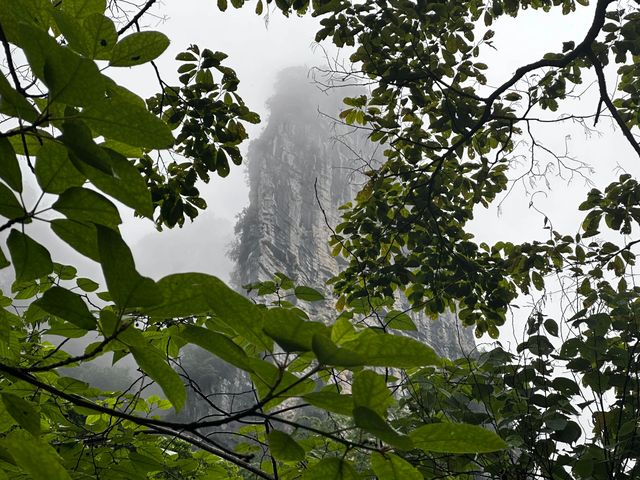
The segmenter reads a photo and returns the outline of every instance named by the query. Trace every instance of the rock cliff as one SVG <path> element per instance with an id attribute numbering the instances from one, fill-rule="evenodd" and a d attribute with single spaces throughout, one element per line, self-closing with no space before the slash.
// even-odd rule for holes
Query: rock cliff
<path id="1" fill-rule="evenodd" d="M 339 207 L 354 198 L 364 181 L 359 169 L 367 169 L 382 156 L 362 133 L 338 128 L 325 114 L 337 116 L 343 96 L 358 94 L 341 89 L 326 96 L 311 84 L 304 69 L 288 69 L 281 73 L 276 93 L 270 102 L 270 116 L 265 129 L 259 138 L 251 143 L 247 157 L 250 203 L 241 216 L 236 226 L 237 242 L 232 252 L 237 262 L 233 278 L 237 286 L 271 278 L 275 272 L 283 272 L 299 284 L 321 288 L 327 280 L 339 271 L 339 260 L 332 256 L 327 242 L 331 232 L 330 227 L 339 223 Z M 451 358 L 459 357 L 464 352 L 471 352 L 475 347 L 472 331 L 461 327 L 452 313 L 433 321 L 418 314 L 412 314 L 414 322 L 419 329 L 411 335 L 431 345 L 438 353 Z M 336 315 L 332 305 L 328 302 L 324 305 L 314 305 L 311 312 L 318 318 L 329 318 Z"/>

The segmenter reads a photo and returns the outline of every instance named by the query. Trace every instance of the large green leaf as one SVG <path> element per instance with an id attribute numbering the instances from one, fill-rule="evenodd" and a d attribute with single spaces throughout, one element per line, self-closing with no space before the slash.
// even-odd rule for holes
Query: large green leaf
<path id="1" fill-rule="evenodd" d="M 63 34 L 69 46 L 82 55 L 91 59 L 108 60 L 110 57 L 110 53 L 118 40 L 118 36 L 113 21 L 107 17 L 99 13 L 94 13 L 83 19 L 78 19 L 63 11 L 59 10 L 55 10 L 53 15 L 60 30 Z"/>
<path id="2" fill-rule="evenodd" d="M 22 192 L 22 177 L 19 164 L 14 150 L 8 139 L 4 137 L 0 137 L 0 178 L 4 180 L 12 189 L 18 192 Z M 0 97 L 2 94 L 0 91 Z"/>
<path id="3" fill-rule="evenodd" d="M 105 97 L 105 84 L 103 76 L 94 62 L 75 53 L 70 48 L 59 45 L 53 38 L 43 31 L 28 24 L 23 24 L 21 29 L 19 46 L 23 48 L 35 75 L 39 77 L 49 89 L 49 100 L 76 106 L 87 106 Z"/>
<path id="4" fill-rule="evenodd" d="M 354 408 L 353 400 L 351 395 L 342 395 L 334 391 L 324 390 L 322 391 L 309 393 L 303 396 L 302 399 L 312 405 L 327 411 L 343 415 L 351 416 Z"/>
<path id="5" fill-rule="evenodd" d="M 43 191 L 50 193 L 59 194 L 73 186 L 81 186 L 85 180 L 85 176 L 78 171 L 73 165 L 69 159 L 67 149 L 62 145 L 56 142 L 47 141 L 39 150 L 36 158 L 35 171 L 37 181 Z"/>
<path id="6" fill-rule="evenodd" d="M 22 218 L 26 212 L 12 191 L 7 186 L 0 182 L 0 215 L 10 219 Z"/>
<path id="7" fill-rule="evenodd" d="M 273 350 L 273 341 L 263 333 L 263 323 L 262 310 L 257 307 L 249 300 L 231 289 L 220 280 L 212 276 L 207 288 L 202 290 L 211 310 L 222 322 L 259 348 L 269 351 Z"/>
<path id="8" fill-rule="evenodd" d="M 101 60 L 109 60 L 111 56 L 111 52 L 117 42 L 118 36 L 113 21 L 107 17 L 99 13 L 95 13 L 84 19 L 83 24 L 84 31 L 86 32 L 87 43 L 84 48 L 84 53 L 90 58 Z"/>
<path id="9" fill-rule="evenodd" d="M 72 120 L 68 120 L 63 123 L 61 140 L 69 148 L 69 158 L 80 172 L 84 172 L 83 165 L 87 164 L 94 168 L 99 170 L 105 174 L 112 176 L 113 172 L 109 156 L 94 142 L 92 133 L 90 129 L 85 123 L 75 118 Z"/>
<path id="10" fill-rule="evenodd" d="M 116 66 L 125 67 L 143 64 L 155 59 L 163 53 L 169 45 L 170 41 L 165 35 L 159 32 L 148 31 L 133 33 L 121 39 L 115 46 L 112 51 L 111 55 L 110 66 Z"/>
<path id="11" fill-rule="evenodd" d="M 323 365 L 329 366 L 350 367 L 363 366 L 367 365 L 365 358 L 361 355 L 349 349 L 339 347 L 334 344 L 332 340 L 324 335 L 315 335 L 312 339 L 312 348 L 319 362 Z"/>
<path id="12" fill-rule="evenodd" d="M 83 110 L 77 118 L 82 120 L 95 132 L 107 138 L 119 141 L 132 146 L 154 149 L 162 149 L 172 147 L 174 140 L 171 130 L 166 123 L 148 111 L 144 106 L 132 101 L 129 95 L 112 83 L 107 86 L 107 95 Z"/>
<path id="13" fill-rule="evenodd" d="M 65 43 L 75 51 L 85 56 L 87 55 L 83 50 L 87 42 L 86 32 L 82 27 L 81 21 L 75 18 L 71 15 L 60 9 L 54 9 L 52 14 L 59 31 L 64 35 Z"/>
<path id="14" fill-rule="evenodd" d="M 0 20 L 5 36 L 8 41 L 17 45 L 21 36 L 21 31 L 24 24 L 41 29 L 43 31 L 47 31 L 51 23 L 50 14 L 53 9 L 50 1 L 44 0 L 0 0 Z"/>
<path id="15" fill-rule="evenodd" d="M 0 113 L 30 122 L 35 122 L 39 116 L 38 112 L 32 104 L 23 96 L 13 89 L 4 75 L 0 75 Z"/>
<path id="16" fill-rule="evenodd" d="M 0 441 L 2 446 L 7 450 L 15 462 L 15 464 L 26 472 L 34 479 L 61 480 L 72 480 L 67 471 L 60 463 L 60 458 L 53 447 L 35 438 L 24 430 L 14 430 L 8 434 L 5 438 Z"/>
<path id="17" fill-rule="evenodd" d="M 43 296 L 34 303 L 40 308 L 50 314 L 63 319 L 85 330 L 92 330 L 96 328 L 96 321 L 81 296 L 59 286 L 53 286 L 45 292 Z"/>
<path id="18" fill-rule="evenodd" d="M 7 392 L 2 392 L 1 394 L 2 402 L 10 416 L 23 428 L 35 436 L 40 435 L 40 414 L 32 404 L 23 398 Z"/>
<path id="19" fill-rule="evenodd" d="M 0 249 L 0 269 L 8 267 L 10 264 L 1 248 Z"/>
<path id="20" fill-rule="evenodd" d="M 180 410 L 184 405 L 186 401 L 186 389 L 180 377 L 169 365 L 161 352 L 150 345 L 144 346 L 130 346 L 131 352 L 139 367 L 161 387 L 167 398 L 173 405 L 176 410 Z"/>
<path id="21" fill-rule="evenodd" d="M 183 330 L 179 331 L 178 335 L 186 341 L 202 348 L 217 356 L 223 360 L 243 370 L 251 371 L 251 367 L 249 364 L 249 358 L 245 352 L 229 338 L 222 334 L 200 327 L 187 325 Z"/>
<path id="22" fill-rule="evenodd" d="M 376 412 L 368 407 L 358 406 L 353 409 L 353 416 L 356 426 L 370 433 L 389 445 L 405 451 L 413 449 L 413 443 L 410 437 L 401 434 L 396 431 Z"/>
<path id="23" fill-rule="evenodd" d="M 469 453 L 485 453 L 499 451 L 507 448 L 507 444 L 495 433 L 481 427 L 474 425 L 454 423 L 437 423 L 421 426 L 409 434 L 414 443 L 415 447 L 427 452 L 450 453 L 460 454 Z"/>
<path id="24" fill-rule="evenodd" d="M 15 282 L 24 282 L 37 279 L 45 276 L 49 274 L 53 271 L 53 265 L 50 254 L 47 249 L 27 235 L 16 229 L 12 229 L 7 239 L 7 243 L 10 253 L 15 272 Z"/>
<path id="25" fill-rule="evenodd" d="M 149 218 L 153 217 L 153 206 L 150 192 L 139 170 L 125 157 L 114 151 L 100 147 L 102 151 L 106 153 L 105 160 L 108 160 L 112 171 L 111 175 L 106 174 L 102 171 L 86 163 L 82 163 L 78 165 L 81 170 L 97 188 L 135 210 L 138 214 Z"/>
<path id="26" fill-rule="evenodd" d="M 387 367 L 406 368 L 429 365 L 435 365 L 439 363 L 439 358 L 431 348 L 420 342 L 411 338 L 397 335 L 378 333 L 371 330 L 365 330 L 354 340 L 343 344 L 344 348 L 354 351 L 362 356 L 367 365 Z"/>
<path id="27" fill-rule="evenodd" d="M 98 224 L 110 227 L 115 228 L 122 222 L 117 207 L 111 202 L 103 196 L 95 191 L 80 187 L 71 187 L 65 191 L 53 205 L 52 208 L 62 213 L 72 220 L 92 222 Z"/>
<path id="28" fill-rule="evenodd" d="M 108 288 L 110 296 L 117 305 L 122 308 L 141 307 L 159 304 L 162 300 L 162 296 L 155 282 L 149 278 L 141 276 L 135 268 L 135 264 L 130 250 L 118 232 L 101 225 L 96 225 L 98 242 L 98 247 L 102 269 Z"/>
<path id="29" fill-rule="evenodd" d="M 98 248 L 97 231 L 95 224 L 65 219 L 56 219 L 50 222 L 50 226 L 54 233 L 66 243 L 81 254 L 97 262 L 100 262 L 100 256 Z"/>
<path id="30" fill-rule="evenodd" d="M 305 456 L 305 450 L 288 434 L 278 430 L 272 430 L 267 436 L 267 438 L 271 455 L 275 458 L 282 461 L 291 461 L 295 462 L 304 460 Z"/>
<path id="31" fill-rule="evenodd" d="M 286 398 L 305 395 L 315 389 L 316 385 L 310 378 L 300 381 L 298 377 L 287 371 L 280 369 L 271 363 L 257 358 L 249 358 L 249 365 L 251 368 L 251 377 L 256 387 L 260 399 L 263 400 L 268 397 L 272 399 L 265 404 L 265 409 L 270 409 L 283 402 Z"/>
<path id="32" fill-rule="evenodd" d="M 303 320 L 298 313 L 293 310 L 281 308 L 273 308 L 266 311 L 264 315 L 264 330 L 267 335 L 275 340 L 282 349 L 288 352 L 311 351 L 312 347 L 312 339 L 314 335 L 319 335 L 330 336 L 330 329 L 322 323 Z"/>
<path id="33" fill-rule="evenodd" d="M 217 319 L 248 341 L 262 349 L 271 351 L 273 347 L 273 341 L 263 333 L 263 324 L 262 311 L 250 301 L 227 286 L 219 279 L 210 275 L 198 273 L 183 273 L 166 276 L 158 282 L 158 286 L 164 297 L 164 302 L 145 309 L 145 313 L 153 317 L 171 318 L 175 317 L 196 315 L 208 312 L 216 315 Z"/>
<path id="34" fill-rule="evenodd" d="M 304 286 L 297 286 L 294 291 L 295 296 L 300 300 L 307 301 L 311 301 L 311 302 L 324 300 L 324 295 L 316 290 L 310 287 Z"/>
<path id="35" fill-rule="evenodd" d="M 360 477 L 350 463 L 340 458 L 333 457 L 327 458 L 312 466 L 305 471 L 302 477 L 303 480 L 359 480 Z"/>
<path id="36" fill-rule="evenodd" d="M 371 456 L 371 465 L 374 473 L 379 479 L 392 480 L 423 480 L 423 475 L 407 461 L 393 454 L 389 453 L 382 454 L 375 451 Z"/>
<path id="37" fill-rule="evenodd" d="M 92 14 L 101 14 L 105 12 L 106 6 L 106 0 L 64 0 L 61 4 L 62 10 L 77 18 L 82 18 Z"/>
<path id="38" fill-rule="evenodd" d="M 156 283 L 163 296 L 163 302 L 159 304 L 145 309 L 145 313 L 153 317 L 168 318 L 192 316 L 209 312 L 210 309 L 205 290 L 209 288 L 216 288 L 218 285 L 211 275 L 199 273 L 181 273 L 177 274 L 172 274 L 162 278 Z"/>
<path id="39" fill-rule="evenodd" d="M 352 389 L 352 395 L 354 407 L 366 407 L 384 417 L 386 417 L 387 409 L 394 401 L 391 393 L 386 384 L 385 376 L 369 370 L 364 370 L 354 374 Z"/>
<path id="40" fill-rule="evenodd" d="M 385 317 L 385 321 L 388 327 L 393 329 L 402 330 L 410 330 L 415 331 L 417 328 L 415 324 L 411 318 L 407 313 L 395 310 L 391 310 Z"/>

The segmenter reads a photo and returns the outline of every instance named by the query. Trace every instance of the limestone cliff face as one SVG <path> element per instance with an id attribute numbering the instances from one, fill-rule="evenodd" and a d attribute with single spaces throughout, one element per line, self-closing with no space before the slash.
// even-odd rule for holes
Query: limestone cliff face
<path id="1" fill-rule="evenodd" d="M 322 288 L 325 282 L 339 271 L 339 260 L 331 256 L 328 241 L 331 231 L 328 225 L 335 226 L 340 220 L 338 207 L 353 199 L 364 182 L 357 169 L 381 158 L 383 152 L 377 152 L 360 132 L 335 131 L 330 120 L 317 111 L 335 116 L 339 111 L 341 98 L 355 93 L 340 90 L 331 96 L 325 96 L 312 86 L 299 69 L 291 69 L 281 75 L 277 93 L 270 102 L 271 113 L 262 135 L 250 145 L 247 159 L 250 190 L 250 204 L 235 227 L 238 240 L 233 252 L 237 262 L 233 278 L 237 286 L 271 278 L 275 272 L 283 272 L 299 284 Z M 453 359 L 474 350 L 475 344 L 471 330 L 462 328 L 452 313 L 433 321 L 418 314 L 411 314 L 419 330 L 410 334 L 430 345 L 439 353 Z M 325 305 L 313 305 L 311 311 L 315 318 L 328 319 L 336 315 L 329 300 Z"/>
<path id="2" fill-rule="evenodd" d="M 302 105 L 290 108 L 274 107 L 268 125 L 260 138 L 249 145 L 248 168 L 250 188 L 250 204 L 236 227 L 239 243 L 236 248 L 237 263 L 236 281 L 243 284 L 271 278 L 275 272 L 280 271 L 295 279 L 297 283 L 317 287 L 338 272 L 338 260 L 331 256 L 327 241 L 330 234 L 327 224 L 336 225 L 339 219 L 338 207 L 353 198 L 359 187 L 355 161 L 358 136 L 340 141 L 352 143 L 347 145 L 333 138 L 335 133 L 330 130 L 330 121 L 320 116 L 314 104 L 306 104 L 310 97 L 305 97 Z"/>

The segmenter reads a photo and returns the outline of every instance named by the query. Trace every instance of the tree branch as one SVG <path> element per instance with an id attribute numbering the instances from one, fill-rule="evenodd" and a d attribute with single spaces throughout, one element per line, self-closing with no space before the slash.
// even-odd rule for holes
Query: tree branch
<path id="1" fill-rule="evenodd" d="M 5 54 L 7 58 L 7 63 L 10 74 L 14 82 L 16 89 L 21 95 L 26 96 L 26 92 L 21 85 L 18 77 L 17 72 L 13 63 L 13 59 L 10 46 L 7 38 L 1 24 L 0 25 L 0 42 L 2 43 Z"/>
<path id="2" fill-rule="evenodd" d="M 600 96 L 600 101 L 598 107 L 598 111 L 599 111 L 601 103 L 605 104 L 615 120 L 625 137 L 636 153 L 640 156 L 640 146 L 636 140 L 613 103 L 608 93 L 606 81 L 603 68 L 593 52 L 591 51 L 588 56 L 594 67 L 598 80 Z"/>
<path id="3" fill-rule="evenodd" d="M 152 7 L 156 0 L 148 0 L 147 2 L 133 18 L 124 26 L 117 32 L 119 37 L 121 35 L 132 26 L 137 23 L 140 18 Z"/>

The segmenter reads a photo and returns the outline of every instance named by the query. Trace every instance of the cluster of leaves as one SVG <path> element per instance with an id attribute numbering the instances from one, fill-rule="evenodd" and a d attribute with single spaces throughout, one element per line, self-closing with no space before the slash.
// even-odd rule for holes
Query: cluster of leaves
<path id="1" fill-rule="evenodd" d="M 181 128 L 176 138 L 175 151 L 181 156 L 179 161 L 173 161 L 163 166 L 164 172 L 160 174 L 160 167 L 147 155 L 143 156 L 137 165 L 146 178 L 154 202 L 161 205 L 159 221 L 170 227 L 183 224 L 186 216 L 193 220 L 198 214 L 198 209 L 206 209 L 206 203 L 195 185 L 198 180 L 209 182 L 209 172 L 215 172 L 225 178 L 230 172 L 229 158 L 236 165 L 241 165 L 242 159 L 238 146 L 248 136 L 240 120 L 255 124 L 260 121 L 259 116 L 248 109 L 236 91 L 239 81 L 234 71 L 220 63 L 228 56 L 221 52 L 215 52 L 192 45 L 186 51 L 179 54 L 176 59 L 183 62 L 178 69 L 181 87 L 163 86 L 163 92 L 147 100 L 149 110 L 163 119 L 173 129 Z M 219 84 L 215 82 L 212 69 L 218 70 L 223 76 Z"/>
<path id="2" fill-rule="evenodd" d="M 194 273 L 173 274 L 156 281 L 141 275 L 118 228 L 122 222 L 117 202 L 144 217 L 169 226 L 178 225 L 205 205 L 198 201 L 196 180 L 208 180 L 208 172 L 228 173 L 228 158 L 239 164 L 238 144 L 247 136 L 239 121 L 258 121 L 234 92 L 238 82 L 232 70 L 221 65 L 224 55 L 193 47 L 178 56 L 181 87 L 162 86 L 162 93 L 146 102 L 107 75 L 110 69 L 146 65 L 164 52 L 170 40 L 158 31 L 127 32 L 154 2 L 148 2 L 118 31 L 105 0 L 51 2 L 47 0 L 1 0 L 0 5 L 0 35 L 7 66 L 0 78 L 0 214 L 7 241 L 0 248 L 0 268 L 13 267 L 12 291 L 0 297 L 0 478 L 194 478 L 235 478 L 242 471 L 263 478 L 302 475 L 306 478 L 355 478 L 371 469 L 380 477 L 395 478 L 416 470 L 389 450 L 475 452 L 500 450 L 506 446 L 499 436 L 480 427 L 466 424 L 426 425 L 401 434 L 391 427 L 394 379 L 382 372 L 387 368 L 404 369 L 438 364 L 440 360 L 429 347 L 413 339 L 353 325 L 345 317 L 330 325 L 310 320 L 302 309 L 281 299 L 271 307 L 257 305 L 212 276 Z M 249 379 L 254 398 L 247 408 L 219 408 L 202 419 L 172 420 L 161 411 L 185 407 L 190 377 L 181 367 L 182 350 L 197 347 Z M 55 236 L 101 267 L 106 289 L 91 279 L 77 276 L 75 267 L 55 263 L 44 239 L 31 225 L 43 221 Z M 103 391 L 72 376 L 79 368 L 129 361 L 141 374 L 123 391 Z M 260 426 L 255 442 L 265 442 L 269 458 L 264 461 L 222 442 L 211 432 L 238 421 Z M 287 412 L 307 406 L 344 418 L 346 428 L 339 432 L 292 420 Z M 295 285 L 281 274 L 275 281 L 255 287 L 265 293 L 288 291 L 303 303 L 323 298 L 316 290 Z M 164 173 L 151 158 L 161 154 L 183 154 L 187 163 L 173 162 Z M 36 183 L 42 191 L 32 203 L 23 192 Z M 88 344 L 80 354 L 67 347 L 78 340 Z M 167 400 L 145 393 L 153 382 Z M 219 85 L 213 79 L 212 68 L 223 74 Z M 345 388 L 337 378 L 349 379 Z M 321 444 L 332 446 L 322 454 Z"/>

